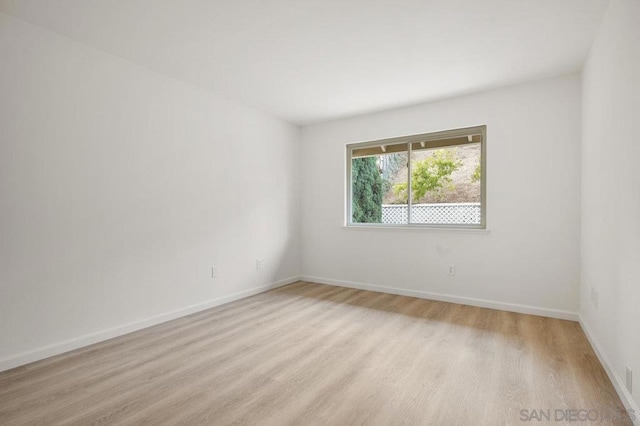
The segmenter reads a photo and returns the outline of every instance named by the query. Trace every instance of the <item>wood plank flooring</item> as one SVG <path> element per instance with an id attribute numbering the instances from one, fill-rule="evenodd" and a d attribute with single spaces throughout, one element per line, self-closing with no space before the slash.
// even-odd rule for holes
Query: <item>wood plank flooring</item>
<path id="1" fill-rule="evenodd" d="M 563 424 L 574 412 L 557 410 L 591 410 L 589 415 L 605 424 L 619 425 L 632 424 L 622 413 L 624 409 L 607 376 L 577 323 L 540 317 L 345 288 L 300 282 L 0 374 L 0 425 L 176 424 L 353 425 L 460 425 L 541 424 L 536 418 L 549 413 L 553 424 Z"/>

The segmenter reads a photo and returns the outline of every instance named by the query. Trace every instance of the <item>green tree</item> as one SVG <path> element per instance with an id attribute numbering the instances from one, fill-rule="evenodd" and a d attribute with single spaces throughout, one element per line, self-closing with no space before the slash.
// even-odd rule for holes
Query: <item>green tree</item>
<path id="1" fill-rule="evenodd" d="M 471 182 L 474 183 L 480 181 L 481 177 L 481 165 L 479 164 L 478 163 L 471 177 Z"/>
<path id="2" fill-rule="evenodd" d="M 353 217 L 352 219 L 354 223 L 380 223 L 382 219 L 383 181 L 377 166 L 375 157 L 366 157 L 362 158 L 355 158 L 352 162 L 352 207 Z"/>
<path id="3" fill-rule="evenodd" d="M 462 162 L 456 159 L 454 150 L 440 149 L 435 151 L 432 155 L 412 164 L 412 186 L 413 200 L 417 201 L 424 197 L 427 193 L 431 193 L 435 198 L 439 200 L 443 198 L 447 190 L 451 190 L 455 188 L 451 180 L 451 174 L 461 166 Z M 396 196 L 401 197 L 406 201 L 407 197 L 407 183 L 401 183 L 394 186 L 394 192 Z"/>

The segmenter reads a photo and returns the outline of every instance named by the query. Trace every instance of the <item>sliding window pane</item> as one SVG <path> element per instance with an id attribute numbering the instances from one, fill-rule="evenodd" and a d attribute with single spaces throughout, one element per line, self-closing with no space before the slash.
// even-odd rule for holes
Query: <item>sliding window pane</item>
<path id="1" fill-rule="evenodd" d="M 408 212 L 406 201 L 396 197 L 396 184 L 407 181 L 408 144 L 397 145 L 371 147 L 353 151 L 351 167 L 352 201 L 352 223 L 407 224 L 408 220 Z"/>
<path id="2" fill-rule="evenodd" d="M 432 148 L 428 146 L 423 147 L 418 143 L 412 145 L 411 162 L 411 224 L 463 225 L 480 225 L 481 219 L 481 143 L 469 143 Z"/>

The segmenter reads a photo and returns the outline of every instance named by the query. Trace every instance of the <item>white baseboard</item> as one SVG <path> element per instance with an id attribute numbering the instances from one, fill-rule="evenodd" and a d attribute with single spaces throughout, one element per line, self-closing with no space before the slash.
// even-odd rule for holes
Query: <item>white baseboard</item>
<path id="1" fill-rule="evenodd" d="M 624 383 L 624 380 L 616 374 L 612 364 L 602 347 L 596 339 L 590 328 L 583 317 L 579 314 L 579 322 L 583 330 L 606 372 L 627 411 L 633 413 L 634 417 L 634 425 L 640 426 L 640 411 L 639 407 L 634 400 L 631 394 L 627 389 Z"/>
<path id="2" fill-rule="evenodd" d="M 574 321 L 578 321 L 578 313 L 570 311 L 551 309 L 518 304 L 501 302 L 451 295 L 415 290 L 403 289 L 362 283 L 324 278 L 313 276 L 303 276 L 302 280 L 306 281 L 338 286 L 379 292 L 420 298 L 447 302 L 480 307 L 533 315 Z"/>
<path id="3" fill-rule="evenodd" d="M 301 280 L 301 276 L 294 276 L 266 285 L 253 288 L 185 307 L 177 310 L 141 320 L 136 321 L 64 341 L 52 344 L 36 349 L 5 357 L 0 359 L 0 372 L 80 348 L 165 322 L 214 307 L 254 295 Z"/>

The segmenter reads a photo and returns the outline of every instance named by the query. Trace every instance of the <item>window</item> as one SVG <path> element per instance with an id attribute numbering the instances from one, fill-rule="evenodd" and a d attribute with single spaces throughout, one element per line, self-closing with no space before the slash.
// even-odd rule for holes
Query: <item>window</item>
<path id="1" fill-rule="evenodd" d="M 475 127 L 347 145 L 347 226 L 394 226 L 486 228 L 486 207 L 485 203 L 486 183 L 486 126 Z"/>

